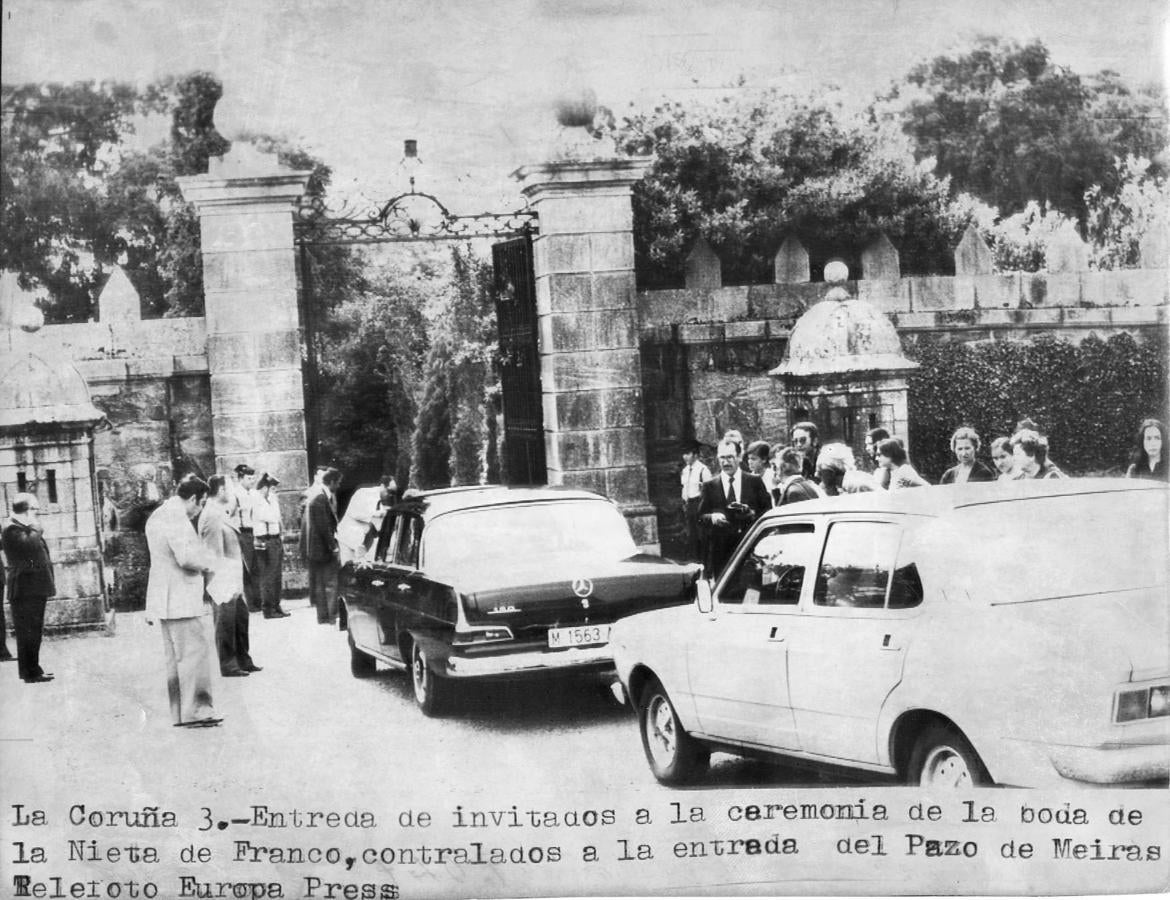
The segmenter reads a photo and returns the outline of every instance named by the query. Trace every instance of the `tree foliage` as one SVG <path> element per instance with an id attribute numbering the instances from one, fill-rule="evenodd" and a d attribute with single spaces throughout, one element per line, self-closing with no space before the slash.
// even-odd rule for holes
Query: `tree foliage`
<path id="1" fill-rule="evenodd" d="M 45 313 L 51 321 L 78 321 L 91 316 L 94 294 L 115 264 L 122 264 L 143 297 L 145 315 L 202 310 L 197 220 L 177 189 L 176 177 L 205 171 L 208 155 L 224 153 L 229 144 L 214 130 L 210 114 L 222 90 L 217 80 L 204 72 L 167 79 L 143 89 L 116 82 L 4 85 L 0 209 L 0 267 L 17 272 L 24 287 L 44 286 L 52 299 Z M 167 114 L 172 120 L 171 139 L 146 149 L 133 143 L 137 122 Z"/>
<path id="2" fill-rule="evenodd" d="M 634 234 L 640 280 L 649 287 L 681 282 L 686 253 L 701 235 L 713 245 L 722 260 L 725 284 L 767 281 L 775 253 L 786 234 L 796 234 L 809 252 L 814 270 L 836 255 L 845 258 L 855 273 L 862 248 L 883 230 L 900 250 L 906 273 L 944 271 L 953 264 L 950 253 L 971 217 L 967 203 L 951 201 L 947 182 L 936 177 L 928 165 L 916 165 L 904 141 L 894 140 L 860 117 L 846 115 L 830 96 L 799 97 L 774 90 L 750 90 L 743 86 L 714 103 L 698 106 L 667 100 L 647 112 L 633 112 L 611 129 L 621 151 L 637 155 L 654 153 L 655 159 L 646 177 L 634 190 Z"/>
<path id="3" fill-rule="evenodd" d="M 344 267 L 333 259 L 333 283 L 325 283 L 315 303 L 318 322 L 316 330 L 317 392 L 314 404 L 318 412 L 318 457 L 343 469 L 348 484 L 372 483 L 383 474 L 394 475 L 400 485 L 407 485 L 411 463 L 411 442 L 417 409 L 416 390 L 421 377 L 428 340 L 424 309 L 432 300 L 433 284 L 425 265 L 386 267 L 367 280 L 362 274 L 362 259 Z M 322 247 L 313 249 L 313 256 L 341 249 Z M 340 278 L 347 270 L 353 277 Z"/>
<path id="4" fill-rule="evenodd" d="M 1096 185 L 1087 192 L 1085 198 L 1087 210 L 1086 231 L 1091 248 L 1093 264 L 1100 269 L 1112 269 L 1140 265 L 1141 241 L 1152 229 L 1170 227 L 1170 180 L 1164 175 L 1158 176 L 1149 160 L 1130 156 L 1115 161 L 1117 184 L 1112 194 Z"/>
<path id="5" fill-rule="evenodd" d="M 913 141 L 919 158 L 934 157 L 940 174 L 951 177 L 955 190 L 972 193 L 1007 214 L 1021 211 L 1031 200 L 1084 222 L 1086 215 L 1085 194 L 1094 184 L 1113 194 L 1118 182 L 1112 159 L 1134 155 L 1153 159 L 1165 149 L 1167 133 L 1161 95 L 1155 87 L 1133 92 L 1114 71 L 1105 71 L 1085 78 L 1053 62 L 1046 46 L 1038 40 L 1023 44 L 984 36 L 969 51 L 937 57 L 914 67 L 883 99 L 895 102 L 896 115 Z"/>
<path id="6" fill-rule="evenodd" d="M 413 484 L 425 488 L 481 483 L 486 475 L 493 452 L 491 444 L 495 432 L 488 426 L 492 411 L 491 394 L 494 389 L 495 319 L 490 267 L 469 248 L 453 247 L 446 283 L 429 315 L 431 342 L 425 363 L 417 421 L 413 439 Z"/>

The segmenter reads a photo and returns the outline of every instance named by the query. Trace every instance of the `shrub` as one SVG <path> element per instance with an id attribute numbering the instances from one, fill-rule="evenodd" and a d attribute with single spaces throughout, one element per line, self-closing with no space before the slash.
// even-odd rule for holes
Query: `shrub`
<path id="1" fill-rule="evenodd" d="M 1077 345 L 1045 335 L 1032 340 L 969 344 L 928 337 L 905 341 L 906 353 L 921 365 L 909 379 L 909 412 L 912 459 L 923 475 L 935 482 L 953 462 L 948 439 L 959 425 L 972 425 L 982 437 L 985 459 L 993 437 L 1010 434 L 1019 418 L 1032 417 L 1049 437 L 1053 460 L 1068 474 L 1119 473 L 1126 464 L 1132 432 L 1143 417 L 1165 415 L 1167 396 L 1166 341 L 1162 335 L 1139 344 L 1128 332 L 1103 339 L 1092 335 Z"/>

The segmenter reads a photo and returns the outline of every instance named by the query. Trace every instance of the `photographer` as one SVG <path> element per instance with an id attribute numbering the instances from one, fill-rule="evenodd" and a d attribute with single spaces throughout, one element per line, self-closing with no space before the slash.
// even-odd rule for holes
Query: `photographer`
<path id="1" fill-rule="evenodd" d="M 704 483 L 697 514 L 703 526 L 705 542 L 703 557 L 706 574 L 711 578 L 719 573 L 734 550 L 743 534 L 754 520 L 771 508 L 771 498 L 761 478 L 740 469 L 740 451 L 736 444 L 725 440 L 718 445 L 717 457 L 720 473 Z"/>

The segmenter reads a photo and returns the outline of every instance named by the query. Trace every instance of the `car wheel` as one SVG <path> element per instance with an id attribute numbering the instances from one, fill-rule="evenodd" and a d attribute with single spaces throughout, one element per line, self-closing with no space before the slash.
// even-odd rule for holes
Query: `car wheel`
<path id="1" fill-rule="evenodd" d="M 681 784 L 692 780 L 707 770 L 710 757 L 709 751 L 690 736 L 681 725 L 670 699 L 659 681 L 653 679 L 642 694 L 639 706 L 639 722 L 643 746 L 650 767 L 655 777 L 664 784 Z"/>
<path id="2" fill-rule="evenodd" d="M 415 701 L 422 712 L 428 716 L 437 716 L 445 711 L 449 702 L 449 687 L 445 679 L 435 674 L 429 667 L 426 651 L 416 642 L 411 642 L 410 667 Z"/>
<path id="3" fill-rule="evenodd" d="M 912 752 L 908 769 L 908 780 L 910 784 L 930 788 L 965 788 L 989 784 L 991 780 L 977 753 L 966 738 L 954 728 L 936 723 L 928 727 L 919 737 Z"/>
<path id="4" fill-rule="evenodd" d="M 350 652 L 350 660 L 351 674 L 356 678 L 364 678 L 372 676 L 376 670 L 376 658 L 358 649 L 354 640 L 352 632 L 348 632 L 348 641 Z"/>

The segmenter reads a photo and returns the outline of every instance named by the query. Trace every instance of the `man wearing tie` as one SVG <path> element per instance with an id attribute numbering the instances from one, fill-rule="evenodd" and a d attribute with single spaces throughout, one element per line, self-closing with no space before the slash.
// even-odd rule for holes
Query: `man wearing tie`
<path id="1" fill-rule="evenodd" d="M 716 455 L 721 473 L 703 485 L 698 511 L 698 516 L 706 529 L 706 545 L 704 555 L 705 574 L 710 577 L 718 575 L 732 554 L 743 534 L 754 520 L 771 508 L 771 498 L 761 478 L 740 469 L 740 453 L 735 443 L 724 441 L 719 444 Z"/>
<path id="2" fill-rule="evenodd" d="M 711 478 L 711 472 L 699 458 L 700 445 L 696 440 L 685 445 L 682 456 L 684 464 L 680 479 L 681 483 L 681 495 L 683 507 L 687 558 L 694 560 L 700 559 L 698 510 L 703 484 Z"/>

